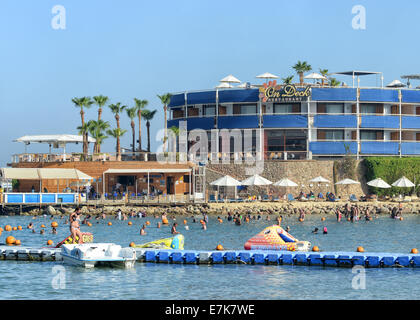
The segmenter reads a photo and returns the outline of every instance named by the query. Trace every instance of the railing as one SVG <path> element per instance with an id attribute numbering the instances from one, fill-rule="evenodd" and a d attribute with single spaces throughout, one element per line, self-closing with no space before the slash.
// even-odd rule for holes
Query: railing
<path id="1" fill-rule="evenodd" d="M 138 152 L 124 152 L 120 154 L 119 159 L 115 153 L 88 154 L 87 157 L 80 153 L 61 154 L 31 153 L 16 154 L 12 155 L 12 163 L 41 163 L 64 162 L 96 161 L 157 161 L 156 153 Z"/>
<path id="2" fill-rule="evenodd" d="M 85 195 L 76 193 L 0 193 L 0 202 L 3 204 L 24 204 L 28 205 L 45 204 L 74 204 L 86 201 Z"/>

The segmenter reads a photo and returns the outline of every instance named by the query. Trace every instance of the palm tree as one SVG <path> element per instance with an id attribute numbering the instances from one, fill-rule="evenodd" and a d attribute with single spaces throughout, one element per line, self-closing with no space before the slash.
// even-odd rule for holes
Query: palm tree
<path id="1" fill-rule="evenodd" d="M 144 108 L 148 105 L 148 101 L 146 100 L 142 100 L 135 98 L 134 99 L 138 115 L 139 127 L 139 138 L 138 143 L 139 147 L 138 149 L 140 153 L 142 151 L 141 140 L 141 113 Z"/>
<path id="2" fill-rule="evenodd" d="M 137 112 L 137 107 L 131 107 L 133 108 L 128 108 L 126 109 L 127 115 L 130 119 L 131 120 L 132 136 L 132 146 L 133 158 L 135 155 L 134 156 L 135 148 L 135 124 L 134 119 L 136 118 Z"/>
<path id="3" fill-rule="evenodd" d="M 153 118 L 157 110 L 152 111 L 148 110 L 143 110 L 142 113 L 142 117 L 146 120 L 147 136 L 148 145 L 147 150 L 150 154 L 150 122 Z"/>
<path id="4" fill-rule="evenodd" d="M 329 78 L 329 80 L 330 86 L 335 87 L 339 86 L 340 85 L 340 81 L 339 81 L 335 78 Z"/>
<path id="5" fill-rule="evenodd" d="M 299 76 L 300 84 L 301 85 L 303 85 L 304 79 L 303 73 L 311 71 L 312 69 L 311 65 L 309 65 L 305 60 L 304 62 L 298 61 L 293 67 Z"/>
<path id="6" fill-rule="evenodd" d="M 81 122 L 81 127 L 83 127 L 85 123 L 84 119 L 85 111 L 84 113 L 84 108 L 90 108 L 93 102 L 90 97 L 83 97 L 81 98 L 73 98 L 72 101 L 74 103 L 76 107 L 80 108 Z M 88 131 L 84 131 L 86 132 L 83 135 L 83 153 L 85 157 L 87 157 L 88 149 L 88 141 L 87 137 Z"/>
<path id="7" fill-rule="evenodd" d="M 164 143 L 163 150 L 166 151 L 167 132 L 167 108 L 170 102 L 171 96 L 173 96 L 169 93 L 168 93 L 161 95 L 157 95 L 164 107 Z"/>
<path id="8" fill-rule="evenodd" d="M 96 105 L 98 105 L 98 121 L 102 120 L 101 119 L 102 109 L 108 101 L 110 99 L 106 96 L 101 95 L 97 96 L 94 96 L 93 98 Z"/>
<path id="9" fill-rule="evenodd" d="M 179 127 L 173 126 L 168 129 L 172 132 L 173 132 L 176 138 L 175 142 L 175 146 L 177 146 L 177 136 L 178 138 L 180 134 L 180 130 Z M 175 150 L 177 150 L 177 147 L 175 147 Z"/>
<path id="10" fill-rule="evenodd" d="M 320 74 L 325 77 L 327 77 L 329 72 L 329 70 L 327 69 L 319 69 Z M 325 79 L 322 79 L 322 86 L 324 86 L 325 82 L 324 83 Z"/>
<path id="11" fill-rule="evenodd" d="M 282 78 L 284 84 L 291 84 L 294 77 L 293 75 L 291 76 L 289 76 L 285 78 Z"/>
<path id="12" fill-rule="evenodd" d="M 128 131 L 126 130 L 122 130 L 119 128 L 115 128 L 111 130 L 107 130 L 107 134 L 115 138 L 116 140 L 116 153 L 117 161 L 121 160 L 120 159 L 121 150 L 120 143 L 120 137 L 121 137 Z"/>
<path id="13" fill-rule="evenodd" d="M 83 145 L 85 145 L 85 138 L 89 131 L 89 122 L 84 122 L 82 125 L 77 127 L 78 133 L 78 134 L 83 136 Z M 84 161 L 87 161 L 87 153 L 89 153 L 85 150 L 85 146 L 83 146 L 83 157 Z"/>
<path id="14" fill-rule="evenodd" d="M 94 121 L 96 120 L 90 120 L 88 123 L 88 127 L 89 131 L 92 136 L 96 141 L 94 147 L 94 153 L 100 153 L 100 147 L 103 141 L 103 140 L 107 138 L 108 137 L 104 135 L 104 131 L 110 127 L 109 122 L 106 122 L 102 120 Z"/>
<path id="15" fill-rule="evenodd" d="M 109 107 L 111 110 L 111 111 L 115 116 L 116 121 L 117 125 L 117 129 L 121 128 L 120 127 L 120 116 L 119 114 L 127 107 L 125 106 L 121 106 L 121 104 L 119 101 L 118 103 L 109 105 Z"/>

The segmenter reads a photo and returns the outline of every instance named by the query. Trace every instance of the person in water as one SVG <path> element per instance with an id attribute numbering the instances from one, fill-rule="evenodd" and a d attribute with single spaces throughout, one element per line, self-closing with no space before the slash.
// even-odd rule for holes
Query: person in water
<path id="1" fill-rule="evenodd" d="M 79 207 L 77 207 L 75 211 L 71 214 L 70 215 L 69 220 L 70 224 L 70 228 L 71 236 L 73 240 L 73 244 L 77 243 L 76 242 L 76 237 L 78 237 L 78 244 L 79 244 L 83 243 L 82 239 L 82 235 L 80 229 L 80 224 L 79 226 L 81 211 Z"/>
<path id="2" fill-rule="evenodd" d="M 312 233 L 317 234 L 319 229 L 316 227 L 312 232 Z"/>
<path id="3" fill-rule="evenodd" d="M 145 228 L 146 228 L 144 224 L 143 225 L 140 231 L 140 235 L 146 235 L 146 233 Z"/>
<path id="4" fill-rule="evenodd" d="M 342 218 L 342 214 L 339 208 L 336 209 L 336 214 L 337 222 L 340 222 Z"/>
<path id="5" fill-rule="evenodd" d="M 52 227 L 52 234 L 57 234 L 57 231 L 55 227 Z"/>
<path id="6" fill-rule="evenodd" d="M 30 225 L 27 226 L 28 229 L 32 229 L 33 227 L 33 223 L 32 222 L 28 224 Z"/>
<path id="7" fill-rule="evenodd" d="M 173 223 L 173 225 L 171 229 L 171 234 L 179 234 L 179 233 L 176 229 L 176 227 L 179 225 L 176 223 L 177 222 Z"/>
<path id="8" fill-rule="evenodd" d="M 327 227 L 324 227 L 323 230 L 323 234 L 328 234 L 328 232 Z"/>

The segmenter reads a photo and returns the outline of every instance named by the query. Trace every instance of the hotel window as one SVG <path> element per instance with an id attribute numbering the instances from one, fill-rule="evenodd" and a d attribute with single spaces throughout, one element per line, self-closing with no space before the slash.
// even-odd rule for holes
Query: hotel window
<path id="1" fill-rule="evenodd" d="M 318 139 L 321 140 L 335 140 L 333 141 L 340 140 L 344 140 L 344 130 L 318 130 Z"/>
<path id="2" fill-rule="evenodd" d="M 382 114 L 384 113 L 384 109 L 383 105 L 379 104 L 361 104 L 360 107 L 360 113 L 365 114 Z"/>
<path id="3" fill-rule="evenodd" d="M 372 140 L 370 141 L 383 140 L 384 135 L 383 132 L 383 131 L 360 131 L 360 140 Z"/>
<path id="4" fill-rule="evenodd" d="M 291 104 L 274 104 L 273 107 L 273 113 L 276 114 L 286 114 L 293 113 L 293 105 Z"/>
<path id="5" fill-rule="evenodd" d="M 215 116 L 216 112 L 216 108 L 215 105 L 203 105 L 203 115 L 206 116 Z"/>
<path id="6" fill-rule="evenodd" d="M 253 105 L 241 105 L 240 108 L 240 114 L 246 115 L 249 114 L 257 114 L 257 105 L 251 104 Z"/>
<path id="7" fill-rule="evenodd" d="M 344 104 L 326 104 L 326 113 L 329 114 L 343 114 L 344 112 Z"/>

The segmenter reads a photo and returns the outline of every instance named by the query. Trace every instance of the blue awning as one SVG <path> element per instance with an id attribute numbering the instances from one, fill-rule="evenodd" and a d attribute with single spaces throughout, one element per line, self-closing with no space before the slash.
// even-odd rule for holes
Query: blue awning
<path id="1" fill-rule="evenodd" d="M 336 155 L 343 155 L 347 153 L 346 147 L 349 147 L 349 151 L 353 154 L 357 154 L 357 143 L 355 142 L 351 142 L 339 141 L 341 142 L 328 141 L 322 142 L 324 141 L 313 141 L 315 142 L 310 142 L 309 148 L 312 153 L 316 155 L 329 155 L 327 154 Z"/>
<path id="2" fill-rule="evenodd" d="M 185 97 L 184 93 L 180 94 L 176 94 L 171 96 L 169 105 L 167 106 L 171 108 L 174 107 L 181 106 L 185 105 Z"/>
<path id="3" fill-rule="evenodd" d="M 402 142 L 401 145 L 401 151 L 402 155 L 420 155 L 420 142 Z"/>
<path id="4" fill-rule="evenodd" d="M 244 129 L 248 128 L 251 129 L 258 128 L 259 126 L 259 120 L 257 115 L 245 116 L 219 116 L 218 119 L 218 129 Z"/>
<path id="5" fill-rule="evenodd" d="M 355 101 L 357 100 L 356 95 L 356 89 L 354 88 L 312 88 L 312 94 L 311 99 L 315 101 Z"/>
<path id="6" fill-rule="evenodd" d="M 389 128 L 398 129 L 399 127 L 399 116 L 374 116 L 376 115 L 370 116 L 361 116 L 361 123 L 360 127 L 363 128 Z"/>
<path id="7" fill-rule="evenodd" d="M 201 104 L 215 104 L 216 102 L 216 91 L 205 91 L 201 92 L 197 92 L 189 93 L 187 95 L 187 103 L 188 105 Z"/>
<path id="8" fill-rule="evenodd" d="M 363 101 L 374 102 L 399 102 L 398 90 L 382 89 L 360 89 L 360 96 L 359 100 L 363 102 Z"/>
<path id="9" fill-rule="evenodd" d="M 401 90 L 402 96 L 402 102 L 412 103 L 415 102 L 420 102 L 420 90 Z"/>
<path id="10" fill-rule="evenodd" d="M 361 145 L 361 153 L 364 154 L 383 154 L 385 155 L 390 154 L 395 155 L 399 154 L 399 143 L 397 142 L 389 142 L 371 141 L 363 142 L 362 140 Z"/>
<path id="11" fill-rule="evenodd" d="M 219 102 L 221 103 L 234 102 L 258 102 L 259 100 L 259 90 L 257 89 L 239 89 L 237 90 L 222 90 L 218 92 L 219 98 Z"/>
<path id="12" fill-rule="evenodd" d="M 263 118 L 263 127 L 266 128 L 307 128 L 308 125 L 307 116 L 299 115 L 264 115 Z"/>
<path id="13" fill-rule="evenodd" d="M 402 116 L 402 128 L 405 129 L 420 129 L 420 118 L 417 116 Z"/>
<path id="14" fill-rule="evenodd" d="M 357 126 L 357 117 L 353 115 L 316 115 L 314 118 L 314 127 L 323 128 L 356 128 Z"/>

